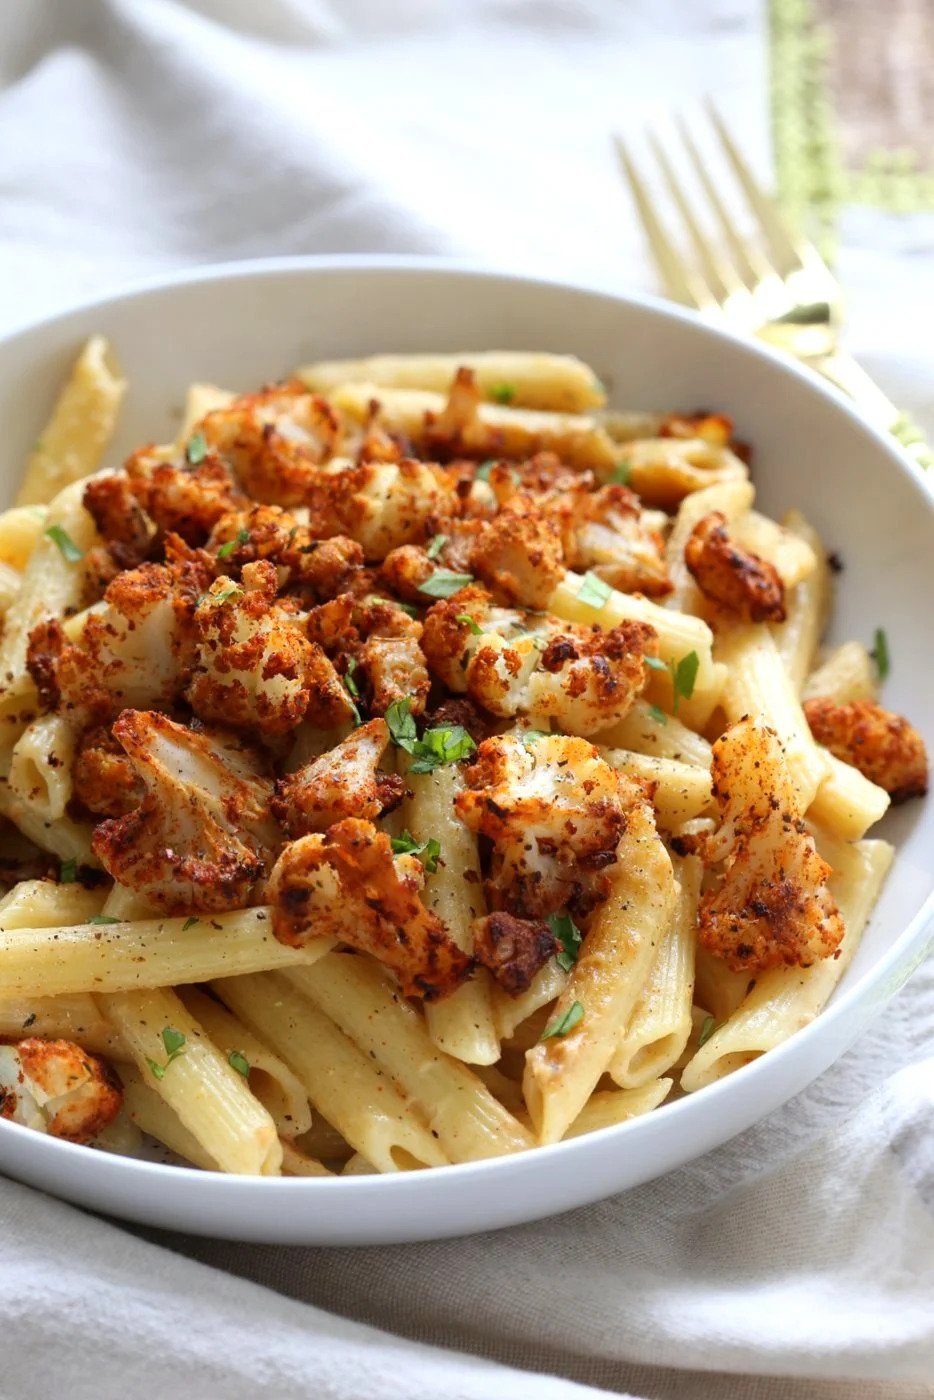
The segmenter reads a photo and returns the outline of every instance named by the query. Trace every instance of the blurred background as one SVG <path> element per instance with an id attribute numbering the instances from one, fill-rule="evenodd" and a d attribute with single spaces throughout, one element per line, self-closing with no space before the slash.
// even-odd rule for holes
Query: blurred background
<path id="1" fill-rule="evenodd" d="M 631 201 L 620 178 L 610 134 L 621 132 L 639 160 L 644 129 L 683 115 L 703 146 L 708 136 L 700 100 L 711 93 L 756 170 L 834 263 L 847 295 L 848 346 L 901 405 L 934 429 L 934 353 L 928 331 L 934 312 L 934 5 L 924 0 L 630 0 L 263 0 L 45 0 L 5 5 L 0 22 L 0 248 L 4 272 L 0 319 L 4 328 L 121 282 L 181 265 L 275 254 L 353 250 L 438 253 L 618 288 L 659 289 Z"/>

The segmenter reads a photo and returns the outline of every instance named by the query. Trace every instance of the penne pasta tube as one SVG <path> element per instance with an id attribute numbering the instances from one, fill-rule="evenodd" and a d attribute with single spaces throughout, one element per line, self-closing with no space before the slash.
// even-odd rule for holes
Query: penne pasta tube
<path id="1" fill-rule="evenodd" d="M 469 351 L 446 354 L 383 354 L 355 360 L 323 361 L 301 367 L 296 374 L 309 388 L 326 396 L 349 382 L 366 381 L 382 388 L 427 390 L 445 395 L 450 389 L 459 368 L 470 368 L 483 397 L 498 401 L 506 400 L 512 406 L 580 414 L 605 403 L 605 389 L 591 368 L 574 356 L 532 352 L 496 351 Z"/>
<path id="2" fill-rule="evenodd" d="M 835 868 L 829 884 L 845 922 L 846 934 L 835 957 L 822 959 L 807 968 L 785 967 L 762 974 L 736 1011 L 705 1041 L 683 1071 L 681 1083 L 685 1092 L 693 1092 L 748 1063 L 784 1041 L 811 1022 L 823 1008 L 852 959 L 895 853 L 888 843 L 876 840 L 862 841 L 850 846 L 823 837 L 819 841 L 820 850 Z"/>
<path id="3" fill-rule="evenodd" d="M 175 446 L 180 449 L 184 448 L 194 429 L 209 412 L 228 407 L 235 397 L 233 393 L 212 384 L 196 382 L 188 388 L 183 416 Z"/>
<path id="4" fill-rule="evenodd" d="M 805 680 L 813 665 L 820 639 L 824 632 L 832 601 L 832 580 L 826 552 L 818 534 L 798 512 L 792 511 L 785 516 L 784 527 L 807 544 L 816 558 L 816 568 L 786 595 L 786 620 L 780 624 L 773 624 L 771 629 L 781 658 L 796 694 L 800 694 Z"/>
<path id="5" fill-rule="evenodd" d="M 99 466 L 113 435 L 126 386 L 110 344 L 100 335 L 89 338 L 77 359 L 53 409 L 52 415 L 39 437 L 29 458 L 16 502 L 18 506 L 41 504 L 73 482 L 94 472 Z"/>
<path id="6" fill-rule="evenodd" d="M 622 1030 L 642 993 L 658 943 L 670 922 L 677 902 L 677 888 L 669 855 L 659 840 L 648 809 L 641 805 L 630 812 L 619 846 L 612 888 L 606 901 L 596 909 L 591 925 L 542 1041 L 527 1053 L 523 1088 L 530 1115 L 542 1144 L 558 1141 L 577 1117 L 613 1057 Z"/>
<path id="7" fill-rule="evenodd" d="M 867 830 L 884 816 L 890 805 L 891 799 L 884 789 L 873 783 L 855 768 L 820 748 L 821 753 L 826 755 L 828 773 L 820 785 L 808 810 L 809 818 L 845 840 L 858 840 L 864 836 Z"/>
<path id="8" fill-rule="evenodd" d="M 678 897 L 671 923 L 658 944 L 647 981 L 608 1067 L 609 1074 L 621 1088 L 637 1090 L 658 1080 L 680 1057 L 691 1033 L 695 975 L 695 932 L 703 866 L 698 858 L 672 856 L 672 864 L 678 884 Z"/>
<path id="9" fill-rule="evenodd" d="M 628 470 L 628 483 L 647 505 L 673 510 L 687 495 L 718 483 L 749 478 L 746 466 L 728 447 L 698 438 L 661 437 L 627 442 L 624 455 Z"/>
<path id="10" fill-rule="evenodd" d="M 9 783 L 12 794 L 45 823 L 54 823 L 64 817 L 73 791 L 72 770 L 76 741 L 74 724 L 61 715 L 47 714 L 35 719 L 26 729 L 13 747 Z"/>
<path id="11" fill-rule="evenodd" d="M 203 982 L 218 977 L 298 965 L 320 958 L 332 945 L 325 939 L 296 950 L 278 942 L 271 932 L 267 909 L 256 908 L 196 919 L 194 924 L 182 917 L 151 919 L 102 925 L 71 925 L 52 929 L 36 927 L 0 933 L 0 984 L 10 996 L 61 995 L 84 991 L 105 992 Z"/>
<path id="12" fill-rule="evenodd" d="M 712 759 L 712 749 L 708 740 L 685 725 L 676 717 L 667 715 L 662 722 L 645 701 L 637 701 L 624 718 L 593 737 L 596 744 L 610 748 L 621 748 L 645 755 L 696 765 L 709 771 Z"/>
<path id="13" fill-rule="evenodd" d="M 282 1152 L 282 1175 L 297 1177 L 325 1177 L 335 1175 L 319 1161 L 300 1150 L 293 1141 L 283 1138 L 281 1142 Z"/>
<path id="14" fill-rule="evenodd" d="M 446 766 L 424 775 L 405 774 L 410 796 L 399 812 L 399 824 L 421 841 L 434 836 L 441 848 L 436 871 L 427 874 L 421 902 L 441 919 L 451 937 L 463 951 L 473 954 L 472 922 L 485 912 L 476 836 L 456 818 L 452 803 L 462 780 L 455 766 Z M 458 1059 L 475 1064 L 493 1064 L 499 1057 L 499 1043 L 494 1022 L 490 977 L 483 968 L 444 1000 L 426 1005 L 425 1014 L 430 1035 L 439 1048 Z"/>
<path id="15" fill-rule="evenodd" d="M 608 630 L 627 620 L 649 623 L 657 631 L 660 656 L 666 662 L 679 662 L 691 652 L 696 653 L 699 662 L 694 688 L 696 694 L 712 695 L 711 710 L 722 687 L 722 675 L 712 660 L 712 633 L 707 623 L 697 617 L 662 607 L 640 595 L 625 594 L 612 589 L 601 607 L 587 601 L 588 594 L 583 577 L 569 570 L 551 596 L 546 609 L 562 619 Z"/>
<path id="16" fill-rule="evenodd" d="M 503 1041 L 510 1040 L 521 1026 L 543 1007 L 548 1005 L 560 995 L 566 983 L 568 975 L 552 957 L 536 974 L 527 990 L 514 997 L 510 996 L 498 987 L 494 986 L 493 991 L 494 1014 L 498 1036 Z"/>
<path id="17" fill-rule="evenodd" d="M 795 688 L 783 663 L 772 633 L 765 624 L 743 624 L 724 629 L 717 637 L 716 657 L 728 667 L 728 678 L 723 690 L 721 702 L 729 720 L 734 723 L 746 715 L 758 716 L 777 733 L 785 749 L 787 763 L 792 772 L 803 810 L 807 809 L 828 772 L 830 756 L 814 743 Z"/>
<path id="18" fill-rule="evenodd" d="M 73 861 L 96 869 L 99 864 L 91 849 L 93 828 L 90 823 L 76 820 L 65 814 L 53 821 L 45 817 L 40 809 L 29 800 L 23 797 L 8 783 L 0 784 L 0 814 L 7 817 L 36 846 L 56 856 L 62 861 Z"/>
<path id="19" fill-rule="evenodd" d="M 17 597 L 21 586 L 21 574 L 9 565 L 0 561 L 0 619 L 7 613 Z"/>
<path id="20" fill-rule="evenodd" d="M 814 698 L 827 698 L 839 705 L 859 700 L 877 701 L 878 697 L 878 682 L 875 666 L 867 649 L 861 642 L 849 641 L 833 649 L 806 679 L 802 692 L 802 700 Z"/>
<path id="21" fill-rule="evenodd" d="M 651 799 L 659 825 L 669 831 L 707 812 L 712 806 L 710 773 L 697 765 L 634 753 L 625 749 L 601 748 L 600 752 L 612 768 L 653 786 Z"/>
<path id="22" fill-rule="evenodd" d="M 524 460 L 540 451 L 554 451 L 571 467 L 593 470 L 602 475 L 612 472 L 619 460 L 619 450 L 593 416 L 506 407 L 495 403 L 481 403 L 477 411 L 478 446 L 487 442 L 492 454 L 509 459 Z M 415 443 L 425 440 L 427 414 L 432 421 L 443 412 L 447 401 L 446 395 L 421 390 L 385 388 L 371 382 L 344 383 L 329 395 L 330 402 L 342 415 L 355 423 L 367 422 L 373 401 L 380 404 L 380 420 L 389 430 L 400 432 Z"/>
<path id="23" fill-rule="evenodd" d="M 299 1079 L 316 1110 L 322 1113 L 354 1151 L 362 1153 L 381 1173 L 444 1164 L 449 1160 L 418 1111 L 371 1059 L 328 1016 L 279 975 L 264 975 L 221 980 L 215 987 L 226 1003 L 285 1059 Z"/>
<path id="24" fill-rule="evenodd" d="M 0 901 L 0 932 L 26 928 L 56 928 L 63 924 L 85 923 L 91 917 L 100 912 L 104 901 L 104 891 L 99 888 L 87 889 L 77 882 L 59 883 L 49 880 L 19 881 Z"/>
<path id="25" fill-rule="evenodd" d="M 318 1112 L 314 1115 L 311 1128 L 296 1140 L 295 1146 L 308 1156 L 321 1160 L 333 1162 L 346 1160 L 352 1153 L 352 1149 L 341 1134 Z"/>
<path id="26" fill-rule="evenodd" d="M 698 945 L 696 949 L 695 982 L 695 1004 L 712 1016 L 715 1022 L 721 1023 L 734 1013 L 752 987 L 755 978 L 747 971 L 732 971 L 720 958 Z"/>
<path id="27" fill-rule="evenodd" d="M 519 1151 L 532 1145 L 531 1137 L 463 1063 L 441 1053 L 430 1039 L 423 1017 L 399 993 L 376 965 L 361 957 L 335 955 L 322 960 L 316 967 L 290 971 L 288 981 L 337 1023 L 418 1108 L 451 1161 L 467 1161 Z"/>
<path id="28" fill-rule="evenodd" d="M 119 1036 L 99 1010 L 89 993 L 65 997 L 0 998 L 0 1039 L 18 1040 L 25 1036 L 73 1041 L 89 1052 L 118 1060 L 127 1059 L 127 1053 Z"/>
<path id="29" fill-rule="evenodd" d="M 625 1089 L 600 1091 L 592 1095 L 565 1134 L 565 1140 L 618 1124 L 651 1111 L 663 1102 L 671 1090 L 673 1083 L 672 1078 L 657 1078 L 638 1087 Z"/>
<path id="30" fill-rule="evenodd" d="M 34 549 L 39 541 L 46 523 L 48 512 L 46 505 L 12 507 L 0 513 L 0 561 L 20 574 L 24 570 Z"/>
<path id="31" fill-rule="evenodd" d="M 787 589 L 793 588 L 812 575 L 818 567 L 818 556 L 808 539 L 755 510 L 749 510 L 735 521 L 732 534 L 741 547 L 772 564 Z"/>
<path id="32" fill-rule="evenodd" d="M 219 1171 L 218 1164 L 193 1134 L 182 1123 L 177 1113 L 133 1064 L 121 1064 L 119 1074 L 123 1087 L 124 1109 L 131 1121 L 144 1133 L 161 1143 L 184 1161 L 205 1170 Z"/>
<path id="33" fill-rule="evenodd" d="M 214 1044 L 174 991 L 164 987 L 140 991 L 111 993 L 97 997 L 98 1005 L 119 1034 L 139 1071 L 178 1116 L 179 1120 L 224 1172 L 251 1175 L 279 1175 L 283 1153 L 272 1118 L 248 1087 L 247 1082 Z M 177 1049 L 165 1039 L 168 1032 L 181 1039 Z"/>
<path id="34" fill-rule="evenodd" d="M 199 989 L 188 987 L 179 992 L 183 1003 L 235 1069 L 244 1076 L 253 1094 L 265 1107 L 275 1123 L 280 1139 L 289 1140 L 307 1132 L 311 1126 L 311 1113 L 307 1094 L 297 1076 L 249 1029 L 223 1006 Z"/>

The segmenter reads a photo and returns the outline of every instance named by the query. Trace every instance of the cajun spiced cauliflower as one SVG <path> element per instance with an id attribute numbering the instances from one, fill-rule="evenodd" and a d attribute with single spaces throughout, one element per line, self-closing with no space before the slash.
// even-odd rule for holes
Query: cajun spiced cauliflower
<path id="1" fill-rule="evenodd" d="M 491 352 L 463 357 L 380 357 L 357 368 L 377 381 L 346 382 L 332 363 L 236 398 L 202 385 L 194 397 L 211 406 L 175 446 L 146 446 L 56 498 L 48 526 L 33 519 L 56 602 L 44 610 L 20 558 L 3 558 L 0 716 L 13 756 L 0 769 L 1 876 L 28 875 L 0 905 L 0 984 L 7 960 L 43 967 L 34 1014 L 7 1005 L 0 1042 L 0 1116 L 79 1143 L 97 1140 L 121 1109 L 121 1085 L 92 1051 L 105 1042 L 137 1067 L 122 1070 L 126 1118 L 150 1129 L 169 1119 L 145 1112 L 154 1095 L 193 1077 L 175 1068 L 194 1020 L 215 1054 L 202 1091 L 221 1094 L 224 1121 L 259 1122 L 286 1171 L 321 1173 L 309 1147 L 256 1101 L 249 1054 L 282 1052 L 282 1078 L 303 1094 L 289 1055 L 326 1055 L 298 1079 L 326 1093 L 314 1132 L 330 1171 L 465 1160 L 580 1131 L 592 1092 L 595 1123 L 662 1100 L 681 1071 L 686 1092 L 758 1053 L 734 1028 L 781 1018 L 786 1033 L 813 1012 L 860 936 L 851 914 L 872 904 L 890 848 L 861 834 L 885 804 L 925 792 L 928 764 L 922 736 L 905 720 L 842 685 L 837 653 L 815 670 L 819 551 L 801 543 L 789 572 L 790 536 L 751 513 L 746 452 L 721 414 L 604 414 L 601 381 L 573 357 Z M 199 1159 L 256 1163 L 219 1144 L 189 1103 L 167 1093 L 176 1135 L 195 1134 Z M 52 920 L 69 923 L 60 958 L 96 970 L 60 998 L 45 996 Z M 165 961 L 202 968 L 203 990 L 162 997 Z M 733 988 L 757 984 L 755 1016 L 733 1018 Z M 856 643 L 862 696 L 876 694 L 869 654 Z M 134 1005 L 171 1007 L 127 1033 Z M 866 883 L 856 901 L 847 882 L 858 867 Z M 38 1016 L 49 1039 L 28 1035 Z"/>

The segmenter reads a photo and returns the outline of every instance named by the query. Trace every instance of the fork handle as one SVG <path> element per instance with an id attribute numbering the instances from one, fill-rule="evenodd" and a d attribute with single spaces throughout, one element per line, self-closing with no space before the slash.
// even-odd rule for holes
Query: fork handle
<path id="1" fill-rule="evenodd" d="M 809 361 L 813 368 L 852 398 L 870 421 L 892 433 L 898 440 L 906 454 L 922 468 L 934 467 L 934 453 L 919 430 L 879 388 L 864 369 L 850 355 L 834 353 Z"/>

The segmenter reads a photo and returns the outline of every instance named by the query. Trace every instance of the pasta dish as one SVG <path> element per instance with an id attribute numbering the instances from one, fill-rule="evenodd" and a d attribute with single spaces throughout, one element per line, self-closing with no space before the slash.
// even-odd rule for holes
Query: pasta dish
<path id="1" fill-rule="evenodd" d="M 721 413 L 613 411 L 597 374 L 573 356 L 507 352 L 376 356 L 300 367 L 292 378 L 245 394 L 194 384 L 175 443 L 139 447 L 120 468 L 106 461 L 125 386 L 110 345 L 94 336 L 80 355 L 28 463 L 17 502 L 0 519 L 0 1116 L 70 1141 L 231 1173 L 303 1176 L 405 1171 L 514 1153 L 624 1121 L 703 1088 L 768 1051 L 819 1014 L 852 957 L 892 860 L 892 846 L 866 834 L 893 803 L 925 793 L 928 759 L 916 729 L 878 703 L 889 660 L 886 635 L 822 649 L 837 562 L 799 512 L 777 522 L 756 510 L 749 451 Z"/>

